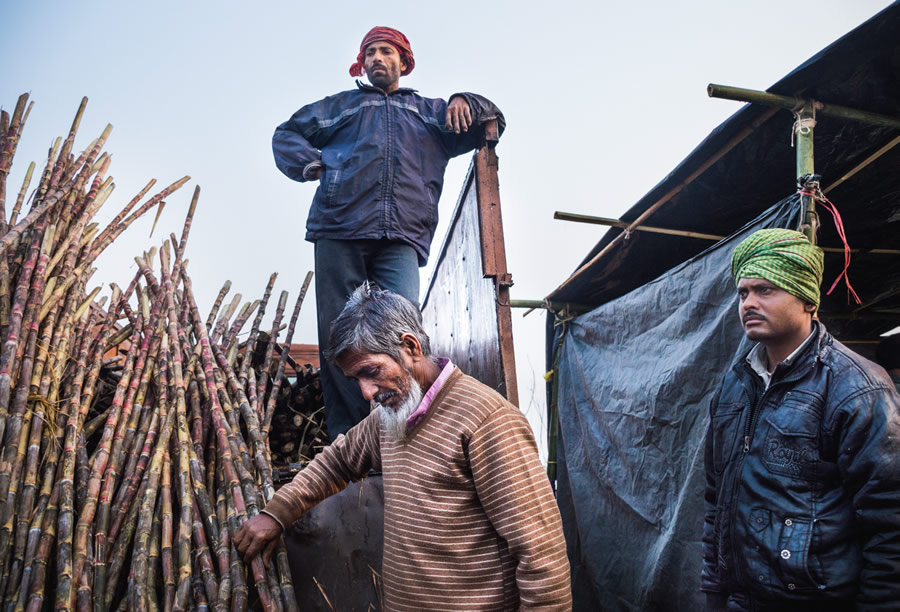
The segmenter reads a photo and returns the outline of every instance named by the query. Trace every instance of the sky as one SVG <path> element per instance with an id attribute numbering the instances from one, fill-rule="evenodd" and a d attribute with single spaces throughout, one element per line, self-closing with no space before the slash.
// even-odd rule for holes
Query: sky
<path id="1" fill-rule="evenodd" d="M 292 305 L 306 272 L 313 269 L 313 245 L 304 241 L 306 216 L 316 185 L 295 183 L 276 170 L 271 153 L 272 130 L 304 104 L 355 86 L 348 72 L 363 34 L 376 24 L 397 27 L 409 37 L 416 60 L 416 70 L 400 82 L 428 97 L 448 97 L 458 91 L 475 91 L 494 101 L 504 112 L 508 127 L 498 147 L 500 192 L 513 299 L 541 299 L 563 282 L 605 232 L 605 228 L 552 220 L 554 210 L 617 218 L 673 169 L 711 130 L 739 109 L 738 103 L 707 98 L 706 85 L 711 82 L 764 90 L 811 56 L 891 3 L 884 0 L 759 1 L 529 2 L 285 2 L 4 2 L 0 3 L 0 106 L 11 112 L 20 93 L 29 92 L 34 103 L 8 182 L 8 199 L 14 198 L 30 160 L 42 167 L 53 138 L 65 135 L 83 95 L 90 98 L 75 147 L 83 148 L 110 123 L 115 127 L 107 144 L 116 189 L 97 217 L 106 223 L 153 177 L 157 190 L 187 174 L 193 179 L 170 199 L 151 238 L 152 215 L 135 224 L 99 259 L 95 283 L 126 285 L 137 269 L 132 258 L 181 228 L 195 184 L 202 190 L 187 250 L 190 273 L 201 309 L 208 309 L 225 279 L 247 299 L 260 299 L 271 271 L 279 272 L 276 290 L 289 290 Z M 544 448 L 544 316 L 513 311 L 520 402 Z M 469 155 L 450 160 L 433 251 L 438 250 L 469 163 Z M 311 291 L 301 311 L 294 343 L 316 343 L 315 303 Z M 430 265 L 421 270 L 423 292 L 431 273 Z"/>

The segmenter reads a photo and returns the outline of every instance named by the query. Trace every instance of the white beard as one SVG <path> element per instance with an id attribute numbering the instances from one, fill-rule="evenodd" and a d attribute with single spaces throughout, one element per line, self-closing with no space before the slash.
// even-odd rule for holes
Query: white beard
<path id="1" fill-rule="evenodd" d="M 409 392 L 400 405 L 395 408 L 386 406 L 373 401 L 373 408 L 382 407 L 381 417 L 382 425 L 389 438 L 396 442 L 405 442 L 407 435 L 407 420 L 418 407 L 423 397 L 423 392 L 417 382 L 409 375 Z"/>

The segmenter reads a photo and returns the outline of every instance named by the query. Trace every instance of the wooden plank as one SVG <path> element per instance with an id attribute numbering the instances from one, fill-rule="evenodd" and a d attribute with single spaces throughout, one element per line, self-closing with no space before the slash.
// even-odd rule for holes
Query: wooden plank
<path id="1" fill-rule="evenodd" d="M 448 357 L 465 372 L 498 391 L 514 404 L 518 402 L 509 294 L 511 278 L 507 270 L 500 207 L 496 154 L 492 146 L 485 146 L 475 154 L 454 212 L 423 302 L 422 311 L 426 331 L 431 339 L 433 354 Z"/>

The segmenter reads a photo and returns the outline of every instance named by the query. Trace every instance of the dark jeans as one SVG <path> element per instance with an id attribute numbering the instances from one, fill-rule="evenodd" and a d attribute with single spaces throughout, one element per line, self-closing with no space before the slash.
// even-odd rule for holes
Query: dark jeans
<path id="1" fill-rule="evenodd" d="M 380 287 L 402 295 L 418 306 L 419 282 L 418 258 L 414 249 L 406 243 L 386 240 L 335 240 L 321 239 L 315 242 L 315 283 L 317 306 L 318 340 L 320 349 L 321 373 L 327 428 L 332 440 L 364 419 L 370 413 L 370 403 L 364 399 L 356 382 L 346 378 L 337 366 L 326 362 L 321 352 L 327 348 L 331 324 L 341 312 L 350 294 L 367 279 Z"/>

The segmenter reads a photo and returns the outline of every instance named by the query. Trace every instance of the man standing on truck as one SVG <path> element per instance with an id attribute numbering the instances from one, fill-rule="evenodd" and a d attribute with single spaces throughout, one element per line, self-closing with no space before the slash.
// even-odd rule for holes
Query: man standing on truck
<path id="1" fill-rule="evenodd" d="M 307 218 L 307 239 L 315 244 L 315 272 L 319 347 L 327 345 L 331 322 L 337 317 L 351 292 L 366 280 L 419 302 L 419 267 L 426 263 L 438 218 L 438 207 L 447 160 L 481 146 L 484 122 L 496 118 L 501 133 L 506 123 L 500 110 L 487 99 L 472 93 L 454 93 L 449 100 L 423 98 L 412 89 L 400 87 L 399 79 L 414 70 L 415 62 L 408 38 L 396 29 L 375 26 L 364 37 L 355 63 L 350 67 L 350 76 L 361 77 L 364 71 L 370 84 L 357 81 L 357 88 L 331 96 L 303 107 L 274 131 L 273 150 L 277 167 L 288 177 L 299 182 L 320 181 Z M 321 373 L 328 431 L 333 440 L 369 414 L 369 405 L 361 396 L 358 387 L 323 357 Z"/>
<path id="2" fill-rule="evenodd" d="M 329 356 L 360 388 L 363 395 L 377 406 L 364 420 L 326 448 L 290 482 L 279 490 L 261 513 L 245 523 L 233 538 L 238 550 L 248 559 L 262 553 L 267 563 L 281 532 L 319 502 L 374 470 L 383 472 L 384 502 L 383 584 L 385 610 L 572 610 L 569 569 L 560 516 L 549 482 L 540 463 L 530 425 L 520 411 L 492 389 L 466 375 L 446 359 L 433 358 L 417 307 L 400 295 L 364 284 L 355 291 L 332 327 Z"/>
<path id="3" fill-rule="evenodd" d="M 706 506 L 703 537 L 704 561 L 700 588 L 707 593 L 708 610 L 827 611 L 831 610 L 900 610 L 900 399 L 885 371 L 836 341 L 817 318 L 824 254 L 801 233 L 784 229 L 769 229 L 757 231 L 736 247 L 732 257 L 732 273 L 739 299 L 739 314 L 747 338 L 758 343 L 736 360 L 711 405 L 710 425 L 706 441 Z"/>

